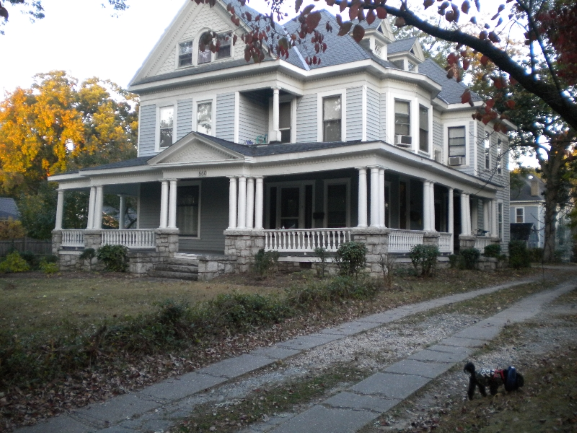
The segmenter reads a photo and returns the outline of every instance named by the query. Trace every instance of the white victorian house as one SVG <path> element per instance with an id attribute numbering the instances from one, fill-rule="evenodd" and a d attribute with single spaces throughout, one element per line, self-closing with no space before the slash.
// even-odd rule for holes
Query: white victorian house
<path id="1" fill-rule="evenodd" d="M 53 243 L 63 268 L 75 267 L 80 249 L 108 244 L 124 244 L 130 249 L 132 273 L 162 269 L 179 274 L 188 263 L 198 264 L 201 279 L 209 278 L 219 273 L 244 271 L 259 248 L 280 251 L 283 261 L 306 265 L 317 246 L 335 251 L 342 242 L 353 239 L 368 243 L 370 272 L 377 273 L 380 253 L 406 254 L 415 244 L 436 244 L 445 256 L 466 245 L 481 248 L 490 242 L 502 242 L 504 249 L 509 239 L 509 180 L 506 136 L 471 118 L 475 108 L 460 102 L 464 86 L 446 77 L 446 72 L 425 56 L 417 39 L 395 40 L 386 20 L 367 25 L 363 43 L 325 31 L 328 48 L 320 64 L 307 65 L 308 47 L 291 48 L 288 59 L 268 57 L 258 64 L 245 62 L 243 40 L 231 44 L 232 35 L 244 32 L 246 27 L 233 25 L 226 9 L 228 0 L 218 0 L 213 8 L 187 0 L 128 87 L 141 98 L 138 151 L 138 158 L 51 177 L 59 184 L 59 201 Z M 122 209 L 125 196 L 138 197 L 138 226 L 131 229 L 102 230 L 102 206 L 104 194 L 118 194 Z M 90 190 L 89 223 L 85 231 L 62 228 L 63 196 L 69 190 Z M 209 29 L 222 36 L 218 53 L 200 50 L 198 42 Z M 335 18 L 324 10 L 318 29 L 325 29 L 326 20 L 338 29 Z M 294 32 L 299 24 L 292 20 L 276 31 Z"/>

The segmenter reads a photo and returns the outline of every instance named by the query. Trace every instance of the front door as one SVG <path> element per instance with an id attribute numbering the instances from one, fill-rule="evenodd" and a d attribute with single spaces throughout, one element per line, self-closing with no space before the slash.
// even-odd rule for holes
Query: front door
<path id="1" fill-rule="evenodd" d="M 300 200 L 300 187 L 280 187 L 280 227 L 286 229 L 294 229 L 299 228 Z"/>

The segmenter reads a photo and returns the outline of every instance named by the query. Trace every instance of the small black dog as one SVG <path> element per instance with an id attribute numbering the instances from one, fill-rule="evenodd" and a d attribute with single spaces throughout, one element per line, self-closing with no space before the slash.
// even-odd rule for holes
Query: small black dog
<path id="1" fill-rule="evenodd" d="M 497 370 L 481 369 L 480 371 L 476 371 L 473 363 L 469 362 L 464 366 L 464 371 L 470 375 L 468 393 L 468 398 L 472 401 L 475 390 L 476 385 L 477 386 L 482 396 L 486 396 L 486 386 L 489 386 L 491 395 L 495 395 L 499 386 L 504 385 L 506 391 L 510 392 L 516 390 L 524 385 L 524 379 L 522 375 L 516 371 L 515 367 L 511 366 L 503 370 Z"/>

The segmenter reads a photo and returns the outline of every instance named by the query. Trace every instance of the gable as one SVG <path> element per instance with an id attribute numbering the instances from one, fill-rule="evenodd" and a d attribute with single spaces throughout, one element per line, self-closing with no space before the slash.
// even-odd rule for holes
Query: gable
<path id="1" fill-rule="evenodd" d="M 235 160 L 244 159 L 244 156 L 221 146 L 199 137 L 196 133 L 192 133 L 157 155 L 149 161 L 149 165 L 176 164 L 188 164 L 212 162 L 221 162 Z"/>
<path id="2" fill-rule="evenodd" d="M 230 21 L 230 17 L 222 1 L 217 1 L 214 7 L 202 4 L 198 5 L 192 1 L 188 1 L 179 12 L 148 56 L 143 65 L 131 81 L 135 82 L 149 77 L 166 74 L 174 71 L 195 67 L 193 66 L 179 68 L 177 63 L 178 47 L 179 43 L 190 41 L 197 47 L 199 37 L 205 31 L 210 30 L 220 33 L 233 32 L 240 36 L 244 29 L 235 25 Z M 231 49 L 231 57 L 217 61 L 221 63 L 244 58 L 244 44 L 239 37 L 236 43 Z"/>

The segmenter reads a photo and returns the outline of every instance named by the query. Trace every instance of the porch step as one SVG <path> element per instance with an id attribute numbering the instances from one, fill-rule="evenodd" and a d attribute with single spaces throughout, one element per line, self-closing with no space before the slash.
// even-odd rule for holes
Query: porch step
<path id="1" fill-rule="evenodd" d="M 168 278 L 194 281 L 198 280 L 198 261 L 196 258 L 182 257 L 172 258 L 169 262 L 155 264 L 154 268 L 149 272 L 149 276 L 157 278 Z"/>

